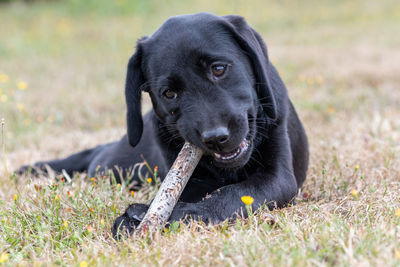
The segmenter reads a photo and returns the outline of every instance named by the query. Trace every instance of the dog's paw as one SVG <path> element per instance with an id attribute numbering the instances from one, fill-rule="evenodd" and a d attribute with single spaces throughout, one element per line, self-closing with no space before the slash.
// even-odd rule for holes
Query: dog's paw
<path id="1" fill-rule="evenodd" d="M 190 203 L 178 202 L 173 211 L 168 221 L 168 223 L 170 223 L 174 221 L 181 221 L 185 223 L 189 223 L 192 220 L 197 221 L 201 221 L 206 223 L 213 222 L 218 222 L 218 218 L 213 218 L 207 208 L 201 205 L 194 203 Z"/>
<path id="2" fill-rule="evenodd" d="M 142 204 L 132 204 L 126 209 L 125 213 L 117 218 L 114 222 L 114 224 L 111 230 L 112 230 L 113 237 L 117 240 L 121 239 L 123 235 L 132 235 L 135 229 L 140 223 L 144 217 L 148 209 L 148 205 Z"/>

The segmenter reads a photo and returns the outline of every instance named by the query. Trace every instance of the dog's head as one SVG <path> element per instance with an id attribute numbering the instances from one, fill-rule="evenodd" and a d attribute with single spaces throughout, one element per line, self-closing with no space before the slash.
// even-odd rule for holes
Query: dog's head
<path id="1" fill-rule="evenodd" d="M 277 119 L 277 108 L 267 72 L 269 65 L 266 47 L 260 36 L 241 17 L 235 16 L 220 17 L 205 13 L 180 16 L 170 18 L 150 37 L 145 37 L 138 41 L 136 52 L 129 61 L 126 84 L 126 91 L 128 138 L 131 145 L 135 146 L 141 138 L 143 126 L 141 114 L 141 91 L 147 91 L 150 95 L 155 113 L 161 122 L 167 125 L 171 134 L 193 143 L 204 150 L 206 155 L 212 157 L 216 166 L 223 168 L 237 168 L 247 163 L 253 150 L 253 143 L 257 130 L 257 114 L 261 111 L 269 121 Z"/>

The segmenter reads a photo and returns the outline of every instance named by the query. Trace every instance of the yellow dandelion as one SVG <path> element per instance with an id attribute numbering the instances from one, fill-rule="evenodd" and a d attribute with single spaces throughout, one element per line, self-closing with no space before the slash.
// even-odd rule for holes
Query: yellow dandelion
<path id="1" fill-rule="evenodd" d="M 400 208 L 399 208 L 395 210 L 395 215 L 400 218 Z"/>
<path id="2" fill-rule="evenodd" d="M 16 106 L 19 111 L 23 111 L 25 108 L 23 104 L 22 103 L 18 103 L 17 106 Z"/>
<path id="3" fill-rule="evenodd" d="M 29 126 L 31 124 L 31 120 L 27 118 L 26 117 L 23 121 L 24 125 Z"/>
<path id="4" fill-rule="evenodd" d="M 316 80 L 319 85 L 322 85 L 324 83 L 324 79 L 321 75 L 317 75 Z"/>
<path id="5" fill-rule="evenodd" d="M 55 197 L 55 200 L 58 201 L 59 200 L 59 196 L 58 193 Z"/>
<path id="6" fill-rule="evenodd" d="M 0 97 L 0 101 L 4 103 L 8 101 L 8 99 L 7 95 L 2 94 Z"/>
<path id="7" fill-rule="evenodd" d="M 351 191 L 351 195 L 356 198 L 357 196 L 358 198 L 358 194 L 357 190 L 353 189 Z"/>
<path id="8" fill-rule="evenodd" d="M 148 178 L 147 181 L 149 183 L 153 182 L 152 181 L 152 178 Z"/>
<path id="9" fill-rule="evenodd" d="M 89 264 L 85 261 L 81 261 L 80 263 L 80 267 L 87 267 L 88 265 Z"/>
<path id="10" fill-rule="evenodd" d="M 120 182 L 119 184 L 118 182 L 117 187 L 120 188 L 121 186 Z"/>
<path id="11" fill-rule="evenodd" d="M 254 202 L 254 198 L 250 196 L 243 196 L 242 195 L 241 200 L 245 205 L 250 205 Z"/>
<path id="12" fill-rule="evenodd" d="M 119 6 L 123 7 L 124 5 L 125 3 L 126 5 L 126 0 L 116 0 L 116 4 Z"/>
<path id="13" fill-rule="evenodd" d="M 9 78 L 7 77 L 9 76 L 3 73 L 0 73 L 0 82 L 4 83 L 8 82 Z"/>
<path id="14" fill-rule="evenodd" d="M 307 84 L 310 85 L 314 85 L 314 81 L 315 82 L 313 77 L 308 77 L 307 80 Z"/>
<path id="15" fill-rule="evenodd" d="M 68 228 L 68 223 L 65 219 L 63 222 L 63 226 L 66 228 Z"/>
<path id="16" fill-rule="evenodd" d="M 306 76 L 302 74 L 301 74 L 299 75 L 298 76 L 298 80 L 303 82 L 304 80 L 305 82 Z"/>
<path id="17" fill-rule="evenodd" d="M 1 254 L 0 259 L 0 263 L 4 263 L 8 261 L 8 254 L 9 253 L 5 252 Z"/>
<path id="18" fill-rule="evenodd" d="M 48 122 L 50 123 L 54 123 L 55 119 L 54 116 L 49 116 L 47 119 Z"/>
<path id="19" fill-rule="evenodd" d="M 14 193 L 13 198 L 15 202 L 18 198 L 18 195 L 16 194 L 15 195 Z"/>
<path id="20" fill-rule="evenodd" d="M 358 171 L 359 167 L 359 165 L 356 165 L 355 167 L 355 171 Z"/>
<path id="21" fill-rule="evenodd" d="M 95 181 L 95 177 L 93 177 L 90 179 L 93 183 Z"/>
<path id="22" fill-rule="evenodd" d="M 18 89 L 21 90 L 26 90 L 27 88 L 27 83 L 23 81 L 19 81 L 17 84 Z"/>
<path id="23" fill-rule="evenodd" d="M 63 18 L 58 22 L 57 27 L 58 32 L 62 35 L 66 35 L 70 34 L 72 30 L 72 26 L 70 22 L 70 20 Z"/>
<path id="24" fill-rule="evenodd" d="M 400 249 L 398 249 L 395 253 L 396 258 L 399 259 L 400 259 Z"/>
<path id="25" fill-rule="evenodd" d="M 133 198 L 134 195 L 134 191 L 132 190 L 130 190 L 130 193 Z"/>

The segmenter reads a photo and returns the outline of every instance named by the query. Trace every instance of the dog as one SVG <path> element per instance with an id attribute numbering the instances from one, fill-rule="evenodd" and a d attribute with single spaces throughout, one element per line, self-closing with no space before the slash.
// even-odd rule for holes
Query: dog
<path id="1" fill-rule="evenodd" d="M 169 222 L 188 218 L 215 223 L 234 218 L 241 212 L 246 216 L 245 205 L 241 200 L 241 196 L 250 196 L 255 200 L 252 204 L 253 211 L 263 205 L 271 209 L 284 207 L 292 203 L 306 176 L 309 158 L 308 143 L 305 131 L 288 96 L 286 88 L 277 71 L 268 58 L 267 47 L 260 35 L 239 15 L 219 16 L 207 13 L 176 16 L 169 19 L 149 37 L 144 37 L 138 40 L 135 52 L 128 62 L 125 90 L 127 110 L 127 134 L 119 141 L 103 145 L 74 154 L 64 159 L 35 163 L 34 168 L 43 169 L 47 165 L 57 172 L 65 171 L 69 174 L 87 171 L 90 177 L 97 172 L 113 170 L 118 180 L 123 178 L 117 168 L 126 172 L 136 163 L 142 161 L 141 155 L 153 166 L 159 166 L 160 178 L 164 176 L 176 158 L 184 142 L 188 141 L 202 149 L 204 153 L 170 217 Z M 115 221 L 112 230 L 115 237 L 123 227 L 131 234 L 143 217 L 149 206 L 142 204 L 132 204 Z M 147 92 L 150 96 L 153 109 L 142 117 L 141 110 L 141 92 Z M 130 178 L 140 184 L 138 176 L 134 175 Z M 25 172 L 29 167 L 23 166 L 19 172 Z"/>

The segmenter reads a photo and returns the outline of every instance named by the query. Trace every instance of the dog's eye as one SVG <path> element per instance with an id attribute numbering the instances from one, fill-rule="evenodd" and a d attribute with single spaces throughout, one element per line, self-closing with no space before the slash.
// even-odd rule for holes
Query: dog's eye
<path id="1" fill-rule="evenodd" d="M 215 77 L 219 77 L 223 75 L 225 73 L 227 66 L 228 65 L 220 64 L 214 64 L 216 65 L 212 65 L 211 68 L 212 72 Z"/>
<path id="2" fill-rule="evenodd" d="M 173 99 L 177 98 L 178 94 L 175 92 L 169 89 L 165 90 L 163 93 L 164 97 L 166 97 L 168 99 Z"/>

